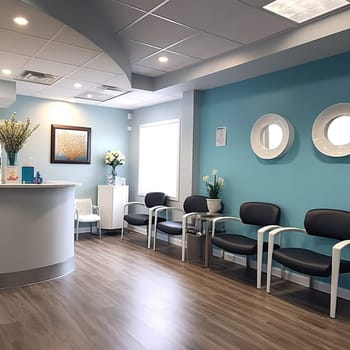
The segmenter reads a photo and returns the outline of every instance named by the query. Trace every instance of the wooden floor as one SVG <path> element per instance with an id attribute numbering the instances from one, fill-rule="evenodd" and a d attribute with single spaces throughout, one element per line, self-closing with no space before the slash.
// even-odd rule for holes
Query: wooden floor
<path id="1" fill-rule="evenodd" d="M 76 271 L 60 279 L 29 286 L 0 291 L 0 350 L 91 350 L 127 349 L 134 350 L 193 350 L 240 349 L 244 350 L 303 349 L 350 349 L 350 303 L 343 300 L 339 301 L 337 319 L 333 320 L 328 317 L 328 296 L 278 279 L 273 279 L 271 296 L 255 288 L 255 271 L 215 259 L 212 270 L 179 261 L 180 253 L 178 249 L 162 247 L 156 252 L 145 248 L 145 238 L 127 234 L 126 240 L 121 241 L 119 236 L 105 236 L 101 241 L 95 237 L 88 236 L 76 242 Z"/>

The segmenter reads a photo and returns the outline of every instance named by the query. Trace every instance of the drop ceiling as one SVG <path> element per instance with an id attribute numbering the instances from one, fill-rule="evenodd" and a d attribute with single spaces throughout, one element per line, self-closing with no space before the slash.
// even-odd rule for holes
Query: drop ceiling
<path id="1" fill-rule="evenodd" d="M 184 91 L 191 89 L 206 89 L 245 79 L 324 57 L 347 51 L 350 38 L 350 4 L 319 19 L 299 24 L 262 9 L 270 1 L 254 0 L 110 0 L 0 0 L 0 79 L 16 81 L 16 93 L 22 95 L 133 110 L 138 108 L 181 98 Z M 59 77 L 50 85 L 17 79 L 26 70 Z M 12 19 L 19 15 L 25 16 L 30 22 L 26 27 L 18 27 Z M 161 56 L 168 56 L 168 62 L 162 64 L 157 60 Z M 5 67 L 13 72 L 9 75 L 1 73 Z M 75 88 L 74 83 L 79 83 L 81 87 Z"/>

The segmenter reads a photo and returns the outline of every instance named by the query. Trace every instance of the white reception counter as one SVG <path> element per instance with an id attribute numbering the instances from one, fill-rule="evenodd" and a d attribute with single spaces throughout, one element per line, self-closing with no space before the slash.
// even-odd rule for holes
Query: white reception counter
<path id="1" fill-rule="evenodd" d="M 74 203 L 76 183 L 53 182 L 40 184 L 0 184 L 0 288 L 5 288 L 34 283 L 63 276 L 75 270 L 74 251 Z"/>

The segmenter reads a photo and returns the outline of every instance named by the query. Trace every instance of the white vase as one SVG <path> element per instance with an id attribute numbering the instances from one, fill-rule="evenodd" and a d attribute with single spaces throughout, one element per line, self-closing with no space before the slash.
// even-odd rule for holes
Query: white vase
<path id="1" fill-rule="evenodd" d="M 211 213 L 216 213 L 220 211 L 222 207 L 221 203 L 221 199 L 209 199 L 208 197 L 207 202 L 208 211 Z"/>

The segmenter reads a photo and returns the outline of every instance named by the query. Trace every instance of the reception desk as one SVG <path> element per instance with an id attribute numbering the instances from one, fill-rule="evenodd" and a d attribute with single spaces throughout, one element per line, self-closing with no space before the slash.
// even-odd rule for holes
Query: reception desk
<path id="1" fill-rule="evenodd" d="M 0 288 L 5 288 L 34 283 L 60 277 L 75 270 L 74 251 L 74 213 L 75 183 L 53 182 L 40 184 L 0 184 Z"/>

